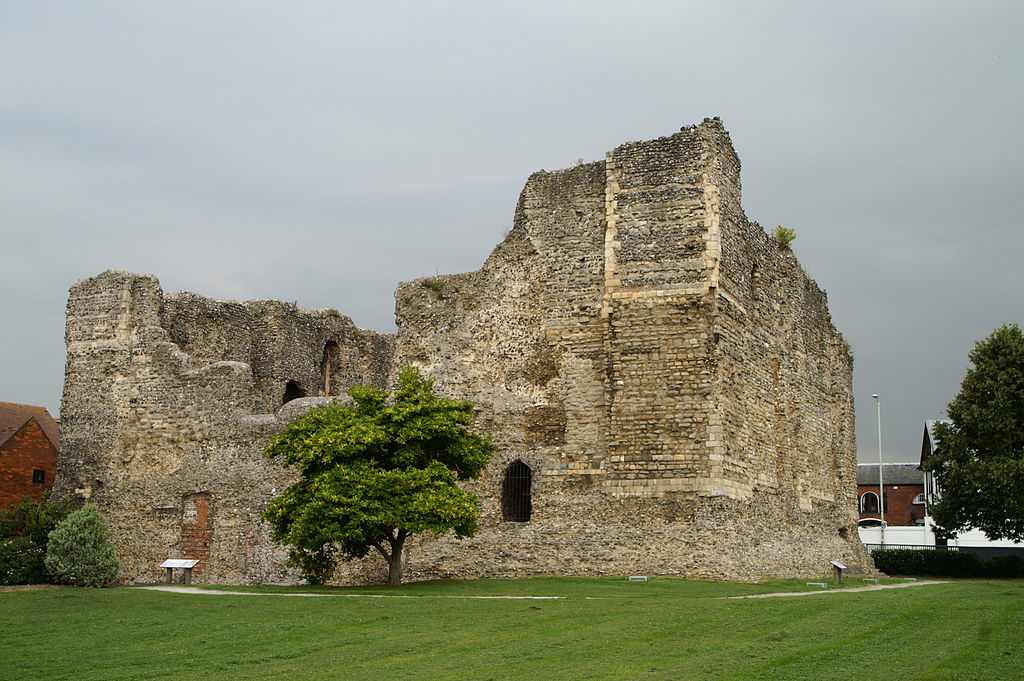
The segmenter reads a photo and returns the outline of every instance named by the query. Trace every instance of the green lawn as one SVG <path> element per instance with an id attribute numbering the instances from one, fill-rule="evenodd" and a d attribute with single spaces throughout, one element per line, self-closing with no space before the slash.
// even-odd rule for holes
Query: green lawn
<path id="1" fill-rule="evenodd" d="M 897 590 L 784 599 L 723 600 L 719 597 L 802 587 L 802 583 L 739 584 L 663 579 L 632 585 L 621 580 L 540 578 L 514 581 L 492 580 L 414 584 L 394 589 L 322 590 L 329 592 L 402 594 L 413 598 L 291 598 L 170 594 L 133 589 L 62 589 L 0 593 L 0 680 L 65 679 L 107 681 L 126 679 L 274 679 L 473 680 L 622 679 L 822 681 L 874 677 L 907 680 L 946 679 L 988 681 L 1024 678 L 1024 581 L 967 581 Z M 473 600 L 459 595 L 565 595 L 563 601 Z"/>

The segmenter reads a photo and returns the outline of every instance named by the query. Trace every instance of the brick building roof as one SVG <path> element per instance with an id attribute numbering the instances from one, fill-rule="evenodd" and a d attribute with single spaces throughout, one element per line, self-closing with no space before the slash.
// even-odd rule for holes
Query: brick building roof
<path id="1" fill-rule="evenodd" d="M 911 463 L 904 463 L 894 464 L 884 464 L 884 485 L 902 485 L 913 484 L 924 485 L 923 473 L 917 464 Z M 877 464 L 859 464 L 857 471 L 857 482 L 861 485 L 877 485 L 879 478 L 879 468 Z"/>
<path id="2" fill-rule="evenodd" d="M 35 419 L 53 445 L 59 448 L 59 426 L 45 407 L 7 402 L 0 402 L 0 445 L 2 445 L 19 430 L 31 419 Z"/>

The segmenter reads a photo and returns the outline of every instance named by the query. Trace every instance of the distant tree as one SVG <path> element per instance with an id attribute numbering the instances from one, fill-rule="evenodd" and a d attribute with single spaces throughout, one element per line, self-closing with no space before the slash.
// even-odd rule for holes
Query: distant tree
<path id="1" fill-rule="evenodd" d="M 339 558 L 359 558 L 375 549 L 389 564 L 388 584 L 401 584 L 403 547 L 407 539 L 421 533 L 442 534 L 452 529 L 459 538 L 471 536 L 476 530 L 480 508 L 476 496 L 458 486 L 456 481 L 477 478 L 493 452 L 489 438 L 471 431 L 474 412 L 469 402 L 444 398 L 434 394 L 432 383 L 410 367 L 401 372 L 397 388 L 391 396 L 373 388 L 355 387 L 350 392 L 353 402 L 349 405 L 331 404 L 306 413 L 268 443 L 266 455 L 298 468 L 301 479 L 271 501 L 264 515 L 272 527 L 275 539 L 289 546 L 291 559 L 312 584 L 326 580 Z"/>
<path id="2" fill-rule="evenodd" d="M 116 580 L 119 566 L 114 547 L 110 541 L 107 527 L 95 506 L 89 504 L 68 515 L 50 534 L 46 551 L 45 566 L 52 579 L 57 583 L 79 586 L 102 587 Z"/>
<path id="3" fill-rule="evenodd" d="M 930 509 L 942 533 L 954 534 L 972 527 L 982 530 L 992 539 L 1024 540 L 1024 335 L 1016 323 L 999 327 L 986 339 L 976 344 L 970 355 L 972 365 L 964 379 L 959 393 L 947 407 L 950 423 L 937 424 L 935 431 L 938 444 L 934 456 L 925 462 L 925 467 L 934 474 L 940 490 L 940 498 Z"/>

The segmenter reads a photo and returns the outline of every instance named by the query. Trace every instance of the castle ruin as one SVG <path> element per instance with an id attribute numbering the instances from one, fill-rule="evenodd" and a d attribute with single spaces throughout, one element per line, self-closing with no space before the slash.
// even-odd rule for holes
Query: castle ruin
<path id="1" fill-rule="evenodd" d="M 480 479 L 467 484 L 482 500 L 481 530 L 473 539 L 418 538 L 408 546 L 406 575 L 412 577 L 651 573 L 731 578 L 820 574 L 836 558 L 864 567 L 866 559 L 856 531 L 856 472 L 851 353 L 830 319 L 826 297 L 792 254 L 745 217 L 740 201 L 740 162 L 720 121 L 708 118 L 669 137 L 621 145 L 596 162 L 530 176 L 518 200 L 513 228 L 477 272 L 403 282 L 396 291 L 396 335 L 360 330 L 335 310 L 309 311 L 277 301 L 223 302 L 188 294 L 164 295 L 156 278 L 110 271 L 73 285 L 68 300 L 59 490 L 95 501 L 113 528 L 124 581 L 156 581 L 161 560 L 173 556 L 200 558 L 199 579 L 214 582 L 276 581 L 292 577 L 260 516 L 269 499 L 293 480 L 293 474 L 262 456 L 266 439 L 303 410 L 341 396 L 355 383 L 387 388 L 401 366 L 412 363 L 434 379 L 439 392 L 471 400 L 479 406 L 478 425 L 496 441 L 496 454 Z M 338 581 L 379 581 L 386 572 L 384 562 L 370 558 L 341 565 Z"/>

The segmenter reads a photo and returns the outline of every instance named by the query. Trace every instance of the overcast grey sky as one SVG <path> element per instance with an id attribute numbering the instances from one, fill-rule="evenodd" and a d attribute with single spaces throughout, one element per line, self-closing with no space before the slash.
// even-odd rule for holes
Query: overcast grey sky
<path id="1" fill-rule="evenodd" d="M 859 457 L 877 458 L 872 392 L 883 393 L 887 460 L 912 460 L 918 453 L 923 420 L 941 414 L 960 383 L 972 344 L 1001 323 L 1024 320 L 1024 229 L 1022 2 L 513 2 L 99 2 L 0 2 L 0 399 L 43 404 L 57 413 L 62 385 L 64 305 L 70 283 L 109 268 L 155 273 L 167 291 L 189 290 L 216 297 L 292 299 L 307 307 L 336 307 L 367 328 L 393 330 L 393 289 L 400 279 L 476 269 L 510 224 L 518 192 L 529 172 L 596 159 L 623 141 L 656 137 L 715 114 L 723 117 L 743 163 L 744 203 L 750 219 L 797 229 L 796 253 L 830 297 L 833 319 L 855 350 Z"/>

